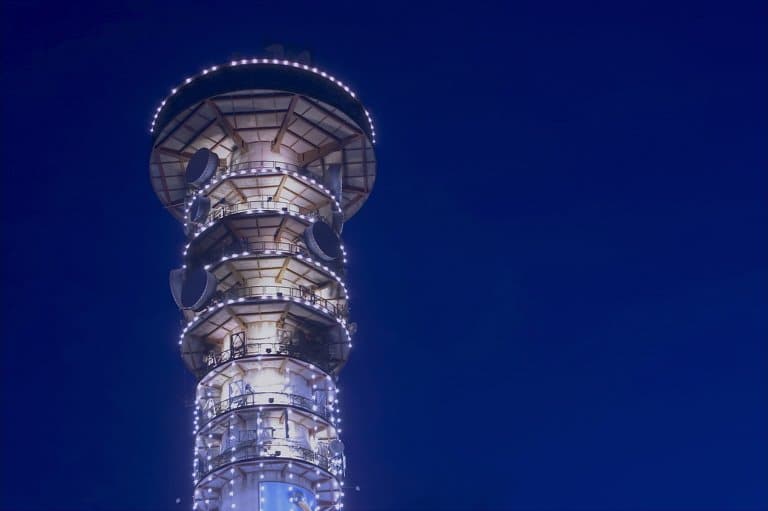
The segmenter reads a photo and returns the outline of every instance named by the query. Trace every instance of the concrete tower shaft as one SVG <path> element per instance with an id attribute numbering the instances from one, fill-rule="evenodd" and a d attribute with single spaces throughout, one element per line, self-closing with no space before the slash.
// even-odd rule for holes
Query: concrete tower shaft
<path id="1" fill-rule="evenodd" d="M 350 353 L 352 331 L 345 275 L 346 252 L 340 238 L 344 223 L 364 203 L 375 181 L 374 128 L 369 114 L 346 85 L 321 70 L 300 63 L 273 59 L 247 59 L 209 68 L 175 88 L 158 109 L 152 122 L 153 146 L 150 161 L 151 181 L 160 200 L 183 225 L 187 239 L 180 268 L 170 271 L 171 291 L 186 320 L 179 341 L 184 362 L 197 378 L 193 464 L 194 510 L 325 510 L 342 508 L 345 463 L 337 378 Z"/>

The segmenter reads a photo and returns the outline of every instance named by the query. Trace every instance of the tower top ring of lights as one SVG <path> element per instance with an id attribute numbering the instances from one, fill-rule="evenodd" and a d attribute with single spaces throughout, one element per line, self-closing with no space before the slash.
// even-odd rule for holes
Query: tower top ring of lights
<path id="1" fill-rule="evenodd" d="M 204 69 L 196 75 L 187 78 L 171 90 L 169 95 L 164 98 L 156 109 L 150 125 L 150 132 L 156 139 L 158 135 L 157 131 L 179 112 L 201 98 L 209 96 L 214 93 L 227 91 L 229 82 L 243 84 L 243 74 L 234 71 L 247 69 L 249 74 L 256 75 L 251 78 L 260 89 L 265 88 L 265 84 L 273 84 L 275 89 L 288 90 L 298 93 L 307 93 L 324 100 L 330 104 L 339 108 L 357 122 L 366 132 L 372 143 L 376 144 L 376 133 L 371 115 L 364 107 L 353 90 L 336 77 L 316 67 L 290 60 L 267 58 L 235 59 L 225 64 L 212 66 Z M 285 71 L 293 70 L 294 75 Z"/>

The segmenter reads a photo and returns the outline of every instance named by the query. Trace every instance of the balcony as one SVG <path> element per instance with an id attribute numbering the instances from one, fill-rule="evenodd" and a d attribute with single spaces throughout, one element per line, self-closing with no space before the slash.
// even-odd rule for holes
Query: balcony
<path id="1" fill-rule="evenodd" d="M 315 180 L 316 176 L 294 164 L 288 162 L 274 161 L 265 160 L 267 161 L 252 161 L 236 163 L 224 169 L 219 169 L 215 175 L 215 178 L 221 178 L 228 175 L 245 175 L 243 173 L 270 172 L 287 172 L 296 173 Z"/>
<path id="2" fill-rule="evenodd" d="M 204 187 L 204 192 L 214 187 L 225 179 L 252 176 L 262 174 L 283 174 L 290 175 L 305 182 L 306 184 L 314 186 L 325 193 L 330 194 L 331 190 L 329 189 L 319 181 L 320 176 L 311 172 L 305 168 L 291 163 L 279 161 L 261 160 L 263 161 L 255 161 L 239 162 L 223 168 L 219 168 L 213 177 L 212 182 Z"/>
<path id="3" fill-rule="evenodd" d="M 288 356 L 306 362 L 315 366 L 327 373 L 332 372 L 342 361 L 343 343 L 308 343 L 298 344 L 276 338 L 270 342 L 259 342 L 245 338 L 243 333 L 233 335 L 233 348 L 221 351 L 211 350 L 203 356 L 203 366 L 200 376 L 217 367 L 235 360 L 261 356 Z"/>
<path id="4" fill-rule="evenodd" d="M 296 407 L 318 415 L 331 422 L 332 417 L 332 409 L 324 405 L 318 405 L 310 398 L 301 395 L 271 392 L 251 392 L 219 401 L 210 401 L 211 405 L 203 409 L 203 425 L 226 413 L 237 410 L 242 410 L 254 407 L 280 405 Z"/>
<path id="5" fill-rule="evenodd" d="M 197 236 L 210 227 L 217 221 L 228 216 L 240 214 L 253 214 L 269 212 L 296 216 L 311 222 L 322 218 L 316 210 L 301 207 L 291 203 L 271 200 L 271 197 L 265 197 L 260 199 L 254 199 L 237 203 L 220 205 L 213 208 L 208 215 L 204 222 L 195 225 L 192 231 L 193 238 Z"/>
<path id="6" fill-rule="evenodd" d="M 311 253 L 304 247 L 295 243 L 281 242 L 259 241 L 252 239 L 242 238 L 228 245 L 207 251 L 205 256 L 209 261 L 214 262 L 226 257 L 230 257 L 239 254 L 246 253 L 270 255 L 300 255 L 305 258 L 312 259 Z"/>
<path id="7" fill-rule="evenodd" d="M 196 258 L 197 262 L 202 262 L 205 269 L 217 274 L 221 281 L 222 287 L 229 287 L 245 280 L 253 283 L 272 283 L 308 289 L 322 289 L 335 282 L 346 292 L 346 286 L 343 280 L 343 268 L 340 261 L 331 263 L 317 260 L 306 247 L 295 243 L 264 241 L 243 237 L 226 244 L 208 248 L 201 257 Z M 256 282 L 249 279 L 263 279 Z M 233 272 L 231 266 L 237 271 Z"/>
<path id="8" fill-rule="evenodd" d="M 334 475 L 341 474 L 343 467 L 343 461 L 341 457 L 334 457 L 312 450 L 304 443 L 286 439 L 273 439 L 257 440 L 240 441 L 220 454 L 209 456 L 197 456 L 195 466 L 195 484 L 211 473 L 230 464 L 271 459 L 282 459 L 308 462 Z M 328 451 L 327 446 L 321 442 L 317 451 Z"/>
<path id="9" fill-rule="evenodd" d="M 264 285 L 266 286 L 250 286 L 234 287 L 220 293 L 213 300 L 209 305 L 208 310 L 212 309 L 219 305 L 229 305 L 251 299 L 274 300 L 288 300 L 303 304 L 325 313 L 337 319 L 345 319 L 348 314 L 348 306 L 344 304 L 337 304 L 330 300 L 319 296 L 305 288 L 282 286 Z"/>

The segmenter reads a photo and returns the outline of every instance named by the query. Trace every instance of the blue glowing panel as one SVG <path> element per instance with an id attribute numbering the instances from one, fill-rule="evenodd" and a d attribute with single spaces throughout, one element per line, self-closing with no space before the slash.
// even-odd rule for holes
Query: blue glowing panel
<path id="1" fill-rule="evenodd" d="M 265 483 L 261 483 L 259 487 L 260 504 L 259 511 L 315 511 L 317 508 L 317 504 L 314 494 L 310 491 L 301 487 L 286 483 L 274 482 L 269 482 Z"/>

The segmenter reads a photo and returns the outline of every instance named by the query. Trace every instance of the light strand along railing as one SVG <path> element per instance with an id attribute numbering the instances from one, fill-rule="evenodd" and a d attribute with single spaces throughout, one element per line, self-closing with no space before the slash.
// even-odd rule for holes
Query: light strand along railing
<path id="1" fill-rule="evenodd" d="M 325 193 L 332 193 L 322 182 L 320 176 L 313 173 L 305 167 L 301 167 L 291 163 L 266 160 L 262 161 L 252 161 L 235 163 L 227 167 L 221 167 L 216 171 L 211 184 L 206 186 L 206 189 L 211 186 L 215 186 L 219 181 L 231 177 L 235 178 L 246 176 L 253 176 L 253 174 L 278 172 L 285 174 L 289 173 L 307 181 L 312 185 L 317 187 Z"/>
<path id="2" fill-rule="evenodd" d="M 328 406 L 318 404 L 312 399 L 302 395 L 273 392 L 247 392 L 243 394 L 218 401 L 210 398 L 205 400 L 210 405 L 204 406 L 202 413 L 205 424 L 226 413 L 240 409 L 259 406 L 286 405 L 297 407 L 314 413 L 328 420 L 332 419 L 332 411 Z"/>
<path id="3" fill-rule="evenodd" d="M 314 179 L 316 177 L 293 163 L 265 160 L 259 161 L 251 161 L 235 163 L 227 167 L 221 167 L 217 170 L 216 177 L 227 174 L 255 169 L 265 169 L 270 170 L 296 172 L 304 176 Z"/>
<path id="4" fill-rule="evenodd" d="M 306 208 L 287 202 L 270 200 L 272 198 L 265 197 L 263 198 L 222 205 L 215 207 L 209 214 L 206 220 L 206 223 L 222 218 L 225 216 L 247 211 L 254 211 L 258 212 L 265 211 L 277 211 L 312 217 L 318 216 L 318 212 L 313 209 Z"/>
<path id="5" fill-rule="evenodd" d="M 288 356 L 312 364 L 327 373 L 332 372 L 342 361 L 343 343 L 313 343 L 306 342 L 301 344 L 276 339 L 272 342 L 266 342 L 262 339 L 258 342 L 247 341 L 243 344 L 221 351 L 211 350 L 203 356 L 204 372 L 234 360 L 263 355 L 279 355 Z M 333 353 L 335 348 L 338 353 Z"/>
<path id="6" fill-rule="evenodd" d="M 277 286 L 266 285 L 262 286 L 250 286 L 234 287 L 227 290 L 218 295 L 211 304 L 211 308 L 221 303 L 231 304 L 251 298 L 274 299 L 292 299 L 313 307 L 327 313 L 336 318 L 345 318 L 348 314 L 349 310 L 347 304 L 335 304 L 331 300 L 321 297 L 309 290 L 304 288 L 285 286 Z"/>
<path id="7" fill-rule="evenodd" d="M 306 461 L 332 473 L 338 473 L 342 465 L 341 460 L 332 459 L 328 456 L 314 451 L 302 443 L 281 439 L 269 439 L 265 440 L 251 440 L 234 445 L 234 450 L 228 450 L 216 456 L 198 458 L 195 480 L 199 481 L 215 470 L 232 463 L 274 458 L 283 458 Z"/>

